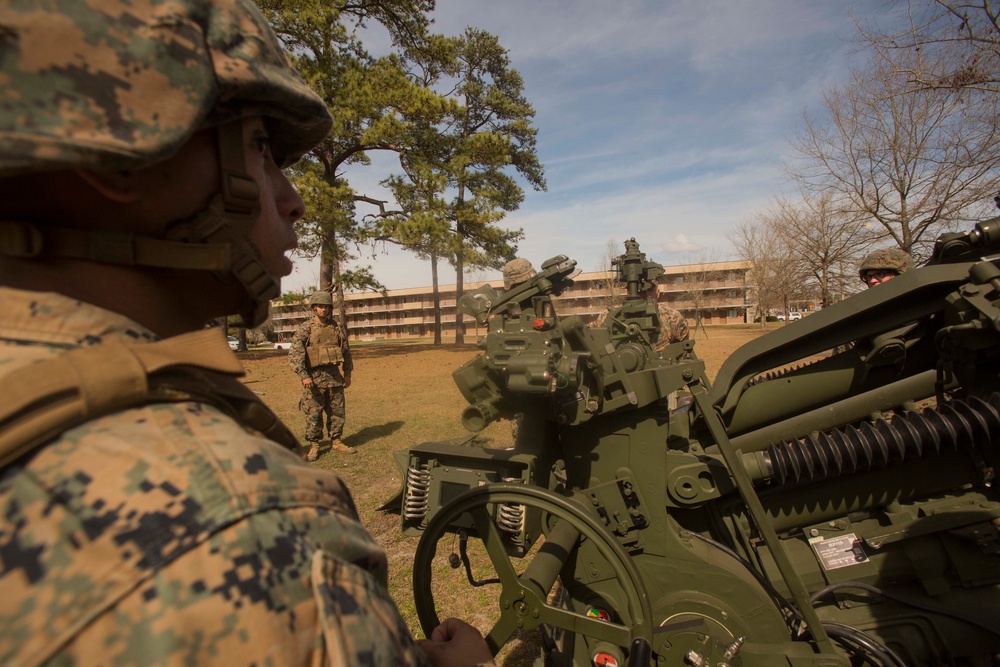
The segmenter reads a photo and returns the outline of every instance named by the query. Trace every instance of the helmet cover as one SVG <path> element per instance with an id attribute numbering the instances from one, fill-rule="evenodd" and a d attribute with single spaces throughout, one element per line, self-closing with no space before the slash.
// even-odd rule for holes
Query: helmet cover
<path id="1" fill-rule="evenodd" d="M 865 257 L 859 267 L 859 278 L 866 283 L 865 276 L 868 271 L 891 271 L 898 275 L 914 268 L 914 261 L 911 255 L 899 248 L 882 248 L 874 251 Z"/>
<path id="2" fill-rule="evenodd" d="M 521 258 L 517 258 L 506 263 L 502 271 L 503 275 L 504 287 L 507 290 L 533 277 L 536 273 L 531 264 L 528 260 Z"/>
<path id="3" fill-rule="evenodd" d="M 309 301 L 310 307 L 320 305 L 333 306 L 332 295 L 327 291 L 317 291 L 310 296 Z"/>
<path id="4" fill-rule="evenodd" d="M 295 160 L 324 139 L 333 123 L 325 104 L 290 65 L 270 27 L 251 0 L 78 0 L 56 3 L 39 0 L 4 3 L 0 13 L 0 70 L 5 83 L 0 89 L 0 175 L 71 168 L 125 170 L 150 165 L 172 156 L 197 130 L 253 115 L 265 116 L 275 156 Z"/>

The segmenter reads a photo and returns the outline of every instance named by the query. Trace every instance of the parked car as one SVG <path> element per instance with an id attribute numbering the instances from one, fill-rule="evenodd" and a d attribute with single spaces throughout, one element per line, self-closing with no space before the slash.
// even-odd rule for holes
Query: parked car
<path id="1" fill-rule="evenodd" d="M 274 350 L 289 350 L 293 339 L 287 338 L 278 341 L 274 343 Z"/>
<path id="2" fill-rule="evenodd" d="M 792 321 L 801 320 L 802 318 L 802 313 L 797 311 L 795 312 L 790 312 L 788 315 L 788 321 Z"/>
<path id="3" fill-rule="evenodd" d="M 230 349 L 235 351 L 239 349 L 239 341 L 236 337 L 228 336 L 227 339 Z"/>

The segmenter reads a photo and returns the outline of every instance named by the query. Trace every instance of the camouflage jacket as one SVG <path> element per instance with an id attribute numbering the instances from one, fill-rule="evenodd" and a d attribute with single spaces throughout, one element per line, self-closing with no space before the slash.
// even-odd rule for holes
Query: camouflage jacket
<path id="1" fill-rule="evenodd" d="M 655 351 L 660 351 L 670 344 L 683 341 L 689 339 L 689 328 L 685 317 L 678 311 L 669 307 L 662 303 L 658 303 L 658 314 L 660 319 L 661 325 L 659 337 L 654 343 L 653 347 Z"/>
<path id="2" fill-rule="evenodd" d="M 661 351 L 670 344 L 683 341 L 689 338 L 689 327 L 685 318 L 682 313 L 661 303 L 657 304 L 660 323 L 660 330 L 656 339 L 652 341 L 652 348 L 657 352 Z M 592 328 L 604 326 L 610 311 L 605 311 L 588 325 Z"/>
<path id="3" fill-rule="evenodd" d="M 347 337 L 339 323 L 333 317 L 328 324 L 321 324 L 313 317 L 302 324 L 294 335 L 289 351 L 288 362 L 294 372 L 302 379 L 312 376 L 314 371 L 324 369 L 336 379 L 341 373 L 345 376 L 350 376 L 353 370 L 353 361 Z M 342 343 L 340 349 L 343 360 L 339 370 L 335 366 L 312 368 L 308 360 L 307 348 L 313 335 L 313 330 L 318 327 L 328 327 L 336 330 Z M 335 380 L 333 384 L 342 384 Z"/>
<path id="4" fill-rule="evenodd" d="M 60 437 L 0 472 L 0 665 L 178 664 L 369 665 L 426 664 L 387 592 L 385 555 L 360 524 L 350 494 L 337 476 L 302 462 L 296 455 L 248 430 L 212 406 L 200 402 L 152 404 L 118 412 L 65 431 Z M 0 288 L 0 375 L 70 349 L 109 341 L 140 342 L 156 339 L 149 331 L 121 316 L 57 295 Z"/>

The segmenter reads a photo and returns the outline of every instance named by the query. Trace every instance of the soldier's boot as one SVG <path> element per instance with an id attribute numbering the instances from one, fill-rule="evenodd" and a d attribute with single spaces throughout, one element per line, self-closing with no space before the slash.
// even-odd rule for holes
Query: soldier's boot
<path id="1" fill-rule="evenodd" d="M 319 441 L 311 441 L 310 448 L 307 453 L 304 459 L 308 462 L 312 462 L 316 461 L 319 457 Z"/>
<path id="2" fill-rule="evenodd" d="M 331 451 L 334 451 L 343 453 L 352 454 L 356 452 L 356 448 L 349 446 L 344 443 L 338 438 L 333 438 L 331 442 Z"/>

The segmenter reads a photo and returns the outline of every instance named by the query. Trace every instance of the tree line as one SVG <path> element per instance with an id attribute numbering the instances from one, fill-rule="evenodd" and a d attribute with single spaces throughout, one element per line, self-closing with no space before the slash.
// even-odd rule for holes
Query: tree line
<path id="1" fill-rule="evenodd" d="M 544 191 L 544 168 L 537 158 L 533 108 L 524 95 L 523 80 L 496 36 L 472 26 L 456 37 L 437 34 L 431 31 L 434 0 L 256 0 L 298 69 L 326 102 L 336 122 L 328 138 L 289 171 L 308 208 L 308 216 L 297 224 L 301 254 L 320 258 L 319 289 L 332 290 L 342 321 L 346 321 L 344 289 L 385 290 L 370 266 L 355 266 L 364 249 L 392 243 L 430 261 L 435 297 L 435 343 L 441 344 L 438 264 L 453 266 L 460 296 L 466 269 L 499 268 L 515 255 L 523 230 L 505 228 L 499 223 L 524 200 L 523 185 Z M 374 151 L 386 151 L 398 156 L 399 170 L 381 182 L 392 195 L 392 202 L 354 188 L 346 175 L 347 167 L 369 164 Z M 388 52 L 375 55 L 368 44 L 373 34 L 388 36 Z M 461 314 L 456 323 L 456 343 L 464 342 Z"/>
<path id="2" fill-rule="evenodd" d="M 875 21 L 855 18 L 858 44 L 866 56 L 841 83 L 824 91 L 819 109 L 803 111 L 803 123 L 792 142 L 792 154 L 783 167 L 794 186 L 792 194 L 774 198 L 770 205 L 739 222 L 728 235 L 739 257 L 751 263 L 750 294 L 763 324 L 770 309 L 788 310 L 793 303 L 809 300 L 824 307 L 862 288 L 856 269 L 862 257 L 876 247 L 899 247 L 919 261 L 927 258 L 937 236 L 990 216 L 1000 188 L 1000 23 L 995 0 L 899 0 L 890 4 L 896 19 L 890 28 Z"/>

